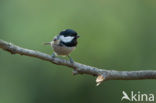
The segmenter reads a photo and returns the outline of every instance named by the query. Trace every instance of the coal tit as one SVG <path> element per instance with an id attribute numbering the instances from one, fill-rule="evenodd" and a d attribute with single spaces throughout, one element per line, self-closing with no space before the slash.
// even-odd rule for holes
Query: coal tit
<path id="1" fill-rule="evenodd" d="M 70 56 L 68 55 L 76 48 L 77 44 L 77 40 L 79 37 L 79 36 L 76 31 L 75 31 L 71 29 L 67 29 L 62 31 L 58 34 L 60 35 L 55 36 L 53 40 L 50 42 L 44 44 L 47 44 L 45 45 L 50 44 L 54 52 L 53 51 L 52 58 L 55 58 L 56 55 L 67 56 L 68 56 L 69 59 L 71 63 L 75 63 L 74 62 Z"/>

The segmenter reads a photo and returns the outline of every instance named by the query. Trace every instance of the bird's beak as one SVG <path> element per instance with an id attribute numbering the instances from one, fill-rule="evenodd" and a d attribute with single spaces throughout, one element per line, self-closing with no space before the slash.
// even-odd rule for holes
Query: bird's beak
<path id="1" fill-rule="evenodd" d="M 78 38 L 81 36 L 77 35 L 77 39 Z"/>

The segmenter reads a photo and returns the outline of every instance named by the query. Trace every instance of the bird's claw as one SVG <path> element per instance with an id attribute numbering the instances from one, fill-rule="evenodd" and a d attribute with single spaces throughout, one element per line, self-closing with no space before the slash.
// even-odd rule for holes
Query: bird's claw
<path id="1" fill-rule="evenodd" d="M 74 60 L 69 56 L 68 56 L 70 63 L 73 64 L 74 62 Z"/>
<path id="2" fill-rule="evenodd" d="M 54 58 L 56 57 L 55 53 L 52 53 L 51 57 Z"/>

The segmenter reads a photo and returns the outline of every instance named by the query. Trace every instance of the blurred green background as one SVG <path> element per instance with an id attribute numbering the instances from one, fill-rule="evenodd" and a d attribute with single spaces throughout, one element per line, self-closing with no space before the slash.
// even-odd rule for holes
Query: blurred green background
<path id="1" fill-rule="evenodd" d="M 36 50 L 50 54 L 52 54 L 52 49 L 48 46 L 44 46 L 43 43 L 46 42 L 51 41 L 54 36 L 58 34 L 61 30 L 69 28 L 76 30 L 80 36 L 79 43 L 76 50 L 71 55 L 74 60 L 88 65 L 95 66 L 99 68 L 121 70 L 147 70 L 151 69 L 156 70 L 156 0 L 0 0 L 0 39 L 8 41 L 23 47 Z M 97 78 L 86 75 L 81 75 L 73 76 L 70 68 L 55 65 L 45 61 L 29 57 L 16 55 L 12 55 L 7 52 L 0 50 L 0 103 L 93 103 L 97 102 L 102 103 L 120 103 L 123 90 L 129 93 L 132 91 L 144 93 L 152 93 L 156 95 L 156 80 L 141 80 L 137 81 L 133 80 L 128 81 L 118 80 L 106 81 L 96 88 L 95 79 Z M 121 103 L 130 103 L 126 100 Z"/>

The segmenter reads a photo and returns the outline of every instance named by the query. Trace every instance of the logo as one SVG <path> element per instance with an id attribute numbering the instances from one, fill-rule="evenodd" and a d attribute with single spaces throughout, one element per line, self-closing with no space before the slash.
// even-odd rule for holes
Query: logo
<path id="1" fill-rule="evenodd" d="M 122 95 L 123 95 L 121 99 L 121 101 L 127 100 L 128 101 L 139 101 L 137 102 L 141 101 L 152 102 L 154 101 L 154 94 L 150 93 L 150 94 L 141 93 L 139 90 L 136 94 L 134 91 L 131 91 L 129 95 L 124 91 L 122 91 Z"/>

